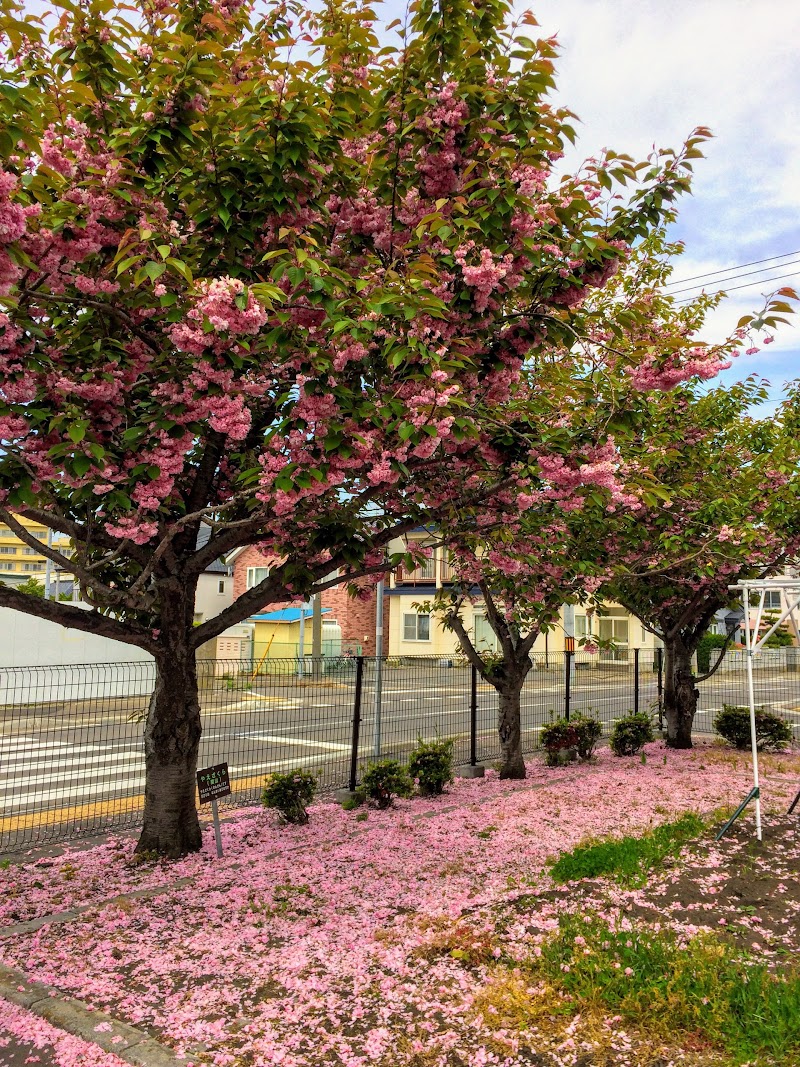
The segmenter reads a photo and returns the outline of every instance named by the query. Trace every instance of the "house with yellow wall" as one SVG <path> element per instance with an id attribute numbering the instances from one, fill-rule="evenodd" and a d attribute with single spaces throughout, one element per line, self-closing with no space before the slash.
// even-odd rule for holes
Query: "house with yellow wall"
<path id="1" fill-rule="evenodd" d="M 437 590 L 453 581 L 453 570 L 445 550 L 435 546 L 428 558 L 414 568 L 398 567 L 391 576 L 387 593 L 389 617 L 388 655 L 393 657 L 429 655 L 447 659 L 461 654 L 457 636 L 443 627 L 438 618 L 424 607 L 427 602 L 432 602 Z M 637 648 L 651 655 L 660 644 L 656 637 L 642 626 L 639 620 L 618 604 L 604 604 L 599 613 L 579 604 L 574 607 L 576 649 L 579 660 L 586 660 L 587 665 L 627 661 L 632 650 Z M 465 626 L 478 650 L 498 651 L 497 639 L 486 617 L 485 607 L 479 597 L 474 604 L 466 603 L 461 614 Z M 537 658 L 552 653 L 563 653 L 566 648 L 563 607 L 560 625 L 538 637 L 532 653 Z M 580 652 L 580 638 L 594 638 L 614 646 L 594 656 Z M 406 540 L 424 544 L 432 539 L 426 531 L 417 531 Z M 399 542 L 394 548 L 398 551 L 402 548 Z"/>

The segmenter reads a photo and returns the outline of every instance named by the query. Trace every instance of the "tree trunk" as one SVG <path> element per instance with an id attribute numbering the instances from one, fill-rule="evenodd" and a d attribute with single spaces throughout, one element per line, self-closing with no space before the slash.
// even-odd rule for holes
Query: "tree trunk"
<path id="1" fill-rule="evenodd" d="M 156 684 L 150 702 L 144 738 L 146 765 L 145 802 L 142 831 L 135 852 L 153 852 L 175 858 L 200 849 L 202 842 L 195 800 L 197 759 L 201 732 L 201 724 L 196 671 L 193 650 L 183 650 L 183 656 L 165 662 L 159 657 L 156 663 Z"/>
<path id="2" fill-rule="evenodd" d="M 665 638 L 665 669 L 664 712 L 667 724 L 667 744 L 672 748 L 687 749 L 692 747 L 692 727 L 697 708 L 699 692 L 696 686 L 691 664 L 692 653 L 679 638 Z"/>
<path id="3" fill-rule="evenodd" d="M 527 775 L 521 747 L 521 691 L 525 675 L 505 679 L 502 686 L 498 686 L 499 700 L 499 713 L 498 728 L 502 760 L 499 774 L 501 779 L 524 779 Z"/>

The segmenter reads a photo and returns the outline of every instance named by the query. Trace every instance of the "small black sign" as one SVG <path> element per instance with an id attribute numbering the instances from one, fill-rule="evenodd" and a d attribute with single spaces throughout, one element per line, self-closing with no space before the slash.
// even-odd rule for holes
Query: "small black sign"
<path id="1" fill-rule="evenodd" d="M 197 771 L 197 781 L 200 803 L 202 804 L 231 794 L 231 790 L 227 762 Z"/>

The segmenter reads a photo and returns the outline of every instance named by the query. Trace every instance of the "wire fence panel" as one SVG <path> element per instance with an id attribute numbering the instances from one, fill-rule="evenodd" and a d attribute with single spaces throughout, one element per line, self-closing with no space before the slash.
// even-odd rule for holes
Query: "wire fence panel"
<path id="1" fill-rule="evenodd" d="M 369 762 L 378 758 L 406 759 L 419 739 L 453 738 L 455 765 L 499 761 L 498 694 L 460 657 L 388 657 L 381 661 L 347 654 L 315 661 L 310 657 L 265 658 L 263 662 L 199 660 L 198 673 L 203 729 L 198 766 L 228 762 L 233 793 L 221 806 L 259 803 L 266 775 L 301 767 L 316 774 L 322 795 L 353 784 Z M 140 824 L 144 789 L 143 728 L 155 679 L 154 664 L 130 663 L 0 669 L 0 853 Z M 658 717 L 664 685 L 660 651 L 618 650 L 612 653 L 548 653 L 534 656 L 521 695 L 522 745 L 527 754 L 539 748 L 541 728 L 556 717 L 584 714 L 599 718 L 607 736 L 618 719 L 638 709 Z M 754 660 L 757 703 L 784 716 L 800 737 L 800 649 L 789 648 L 762 651 Z M 730 651 L 712 677 L 700 683 L 696 732 L 711 733 L 715 716 L 724 704 L 746 704 L 746 664 L 740 652 Z"/>
<path id="2" fill-rule="evenodd" d="M 141 726 L 155 679 L 154 664 L 138 663 L 19 668 L 0 672 L 0 848 L 7 849 L 103 831 L 108 826 L 135 825 L 140 819 L 144 778 L 144 760 Z"/>

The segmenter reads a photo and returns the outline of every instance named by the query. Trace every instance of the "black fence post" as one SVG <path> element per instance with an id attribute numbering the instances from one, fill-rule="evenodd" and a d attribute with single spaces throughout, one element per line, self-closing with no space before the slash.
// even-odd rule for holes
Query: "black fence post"
<path id="1" fill-rule="evenodd" d="M 565 712 L 564 717 L 567 722 L 570 718 L 571 674 L 571 662 L 573 653 L 570 651 L 565 651 Z"/>
<path id="2" fill-rule="evenodd" d="M 470 698 L 470 766 L 474 767 L 477 763 L 477 669 L 474 663 L 471 667 Z"/>
<path id="3" fill-rule="evenodd" d="M 640 650 L 636 647 L 634 650 L 634 714 L 638 714 L 640 709 Z"/>
<path id="4" fill-rule="evenodd" d="M 360 655 L 356 657 L 356 671 L 353 714 L 350 772 L 348 787 L 351 792 L 355 791 L 357 785 L 359 736 L 360 728 L 363 683 L 364 657 Z"/>
<path id="5" fill-rule="evenodd" d="M 663 648 L 660 647 L 656 649 L 657 665 L 657 692 L 658 706 L 659 730 L 663 730 Z"/>

